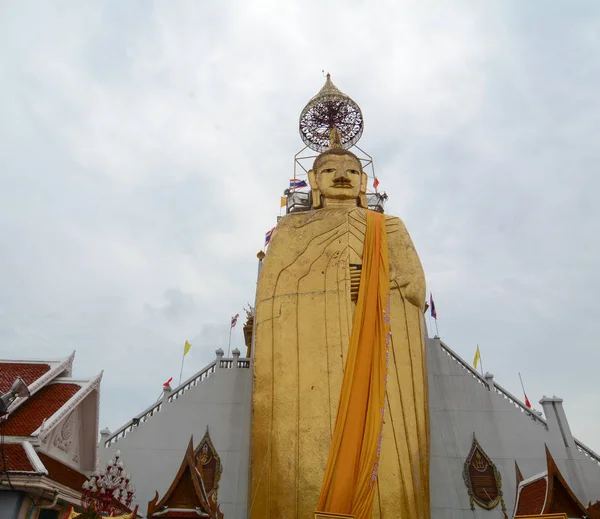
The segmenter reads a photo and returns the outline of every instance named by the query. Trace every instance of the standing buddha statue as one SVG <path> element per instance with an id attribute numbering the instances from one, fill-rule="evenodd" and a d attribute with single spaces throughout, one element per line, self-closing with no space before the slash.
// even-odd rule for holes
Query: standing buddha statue
<path id="1" fill-rule="evenodd" d="M 367 176 L 358 157 L 343 146 L 343 134 L 332 124 L 329 146 L 316 158 L 308 176 L 312 194 L 312 210 L 282 217 L 273 235 L 258 282 L 255 313 L 254 378 L 252 401 L 251 474 L 249 515 L 251 519 L 314 519 L 316 511 L 358 519 L 429 518 L 429 432 L 423 320 L 425 281 L 422 267 L 408 232 L 400 219 L 369 210 L 366 201 Z M 323 91 L 344 96 L 328 79 Z"/>

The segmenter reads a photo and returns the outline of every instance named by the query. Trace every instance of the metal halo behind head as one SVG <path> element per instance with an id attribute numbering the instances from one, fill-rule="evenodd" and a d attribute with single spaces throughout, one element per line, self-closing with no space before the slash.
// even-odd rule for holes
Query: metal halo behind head
<path id="1" fill-rule="evenodd" d="M 343 148 L 347 149 L 353 146 L 361 137 L 364 125 L 362 113 L 359 106 L 349 97 L 343 93 L 331 82 L 330 74 L 327 74 L 327 79 L 325 84 L 318 94 L 312 98 L 303 110 L 300 116 L 299 127 L 301 137 L 306 146 L 319 153 L 328 150 L 331 130 L 335 127 L 339 132 Z"/>

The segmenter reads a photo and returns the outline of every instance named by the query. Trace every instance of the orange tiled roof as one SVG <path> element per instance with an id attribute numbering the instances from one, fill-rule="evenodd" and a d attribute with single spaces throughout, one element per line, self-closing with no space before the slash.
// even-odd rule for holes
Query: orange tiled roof
<path id="1" fill-rule="evenodd" d="M 9 416 L 3 428 L 4 435 L 9 436 L 28 436 L 41 426 L 44 419 L 48 419 L 74 395 L 81 389 L 80 385 L 72 383 L 52 383 L 45 386 L 27 400 Z"/>
<path id="2" fill-rule="evenodd" d="M 75 490 L 81 492 L 83 483 L 87 480 L 87 477 L 82 473 L 43 453 L 38 452 L 38 456 L 48 471 L 48 477 L 56 482 L 66 486 Z"/>
<path id="3" fill-rule="evenodd" d="M 0 363 L 0 392 L 4 393 L 8 391 L 17 377 L 21 377 L 28 387 L 30 385 L 50 370 L 51 368 L 49 364 L 25 363 L 14 363 Z"/>
<path id="4" fill-rule="evenodd" d="M 3 449 L 6 461 L 6 469 L 10 472 L 35 472 L 35 470 L 32 466 L 21 444 L 4 444 L 1 448 Z M 0 466 L 0 470 L 4 470 L 3 466 Z"/>
<path id="5" fill-rule="evenodd" d="M 524 485 L 519 495 L 518 506 L 515 515 L 537 515 L 542 513 L 546 497 L 547 483 L 545 477 Z"/>

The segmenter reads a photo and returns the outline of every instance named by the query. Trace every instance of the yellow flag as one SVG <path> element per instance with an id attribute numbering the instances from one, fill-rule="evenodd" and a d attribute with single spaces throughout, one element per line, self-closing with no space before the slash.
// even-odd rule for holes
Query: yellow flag
<path id="1" fill-rule="evenodd" d="M 184 357 L 188 353 L 191 347 L 191 344 L 186 340 L 184 347 Z"/>
<path id="2" fill-rule="evenodd" d="M 473 363 L 474 368 L 477 369 L 477 366 L 480 361 L 481 357 L 480 356 L 480 350 L 478 345 L 477 347 Z"/>
<path id="3" fill-rule="evenodd" d="M 280 207 L 285 207 L 287 204 L 287 197 L 281 197 L 281 203 Z"/>

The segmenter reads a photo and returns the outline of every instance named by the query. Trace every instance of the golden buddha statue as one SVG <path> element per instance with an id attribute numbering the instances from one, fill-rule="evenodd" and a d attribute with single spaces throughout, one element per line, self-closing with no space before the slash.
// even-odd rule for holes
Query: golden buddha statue
<path id="1" fill-rule="evenodd" d="M 284 216 L 279 222 L 268 249 L 258 283 L 255 316 L 254 374 L 249 507 L 250 519 L 313 519 L 317 511 L 356 519 L 429 518 L 429 432 L 423 320 L 425 284 L 422 266 L 402 220 L 369 210 L 366 201 L 367 176 L 358 157 L 343 147 L 339 133 L 334 127 L 329 148 L 317 157 L 309 174 L 313 210 Z"/>

